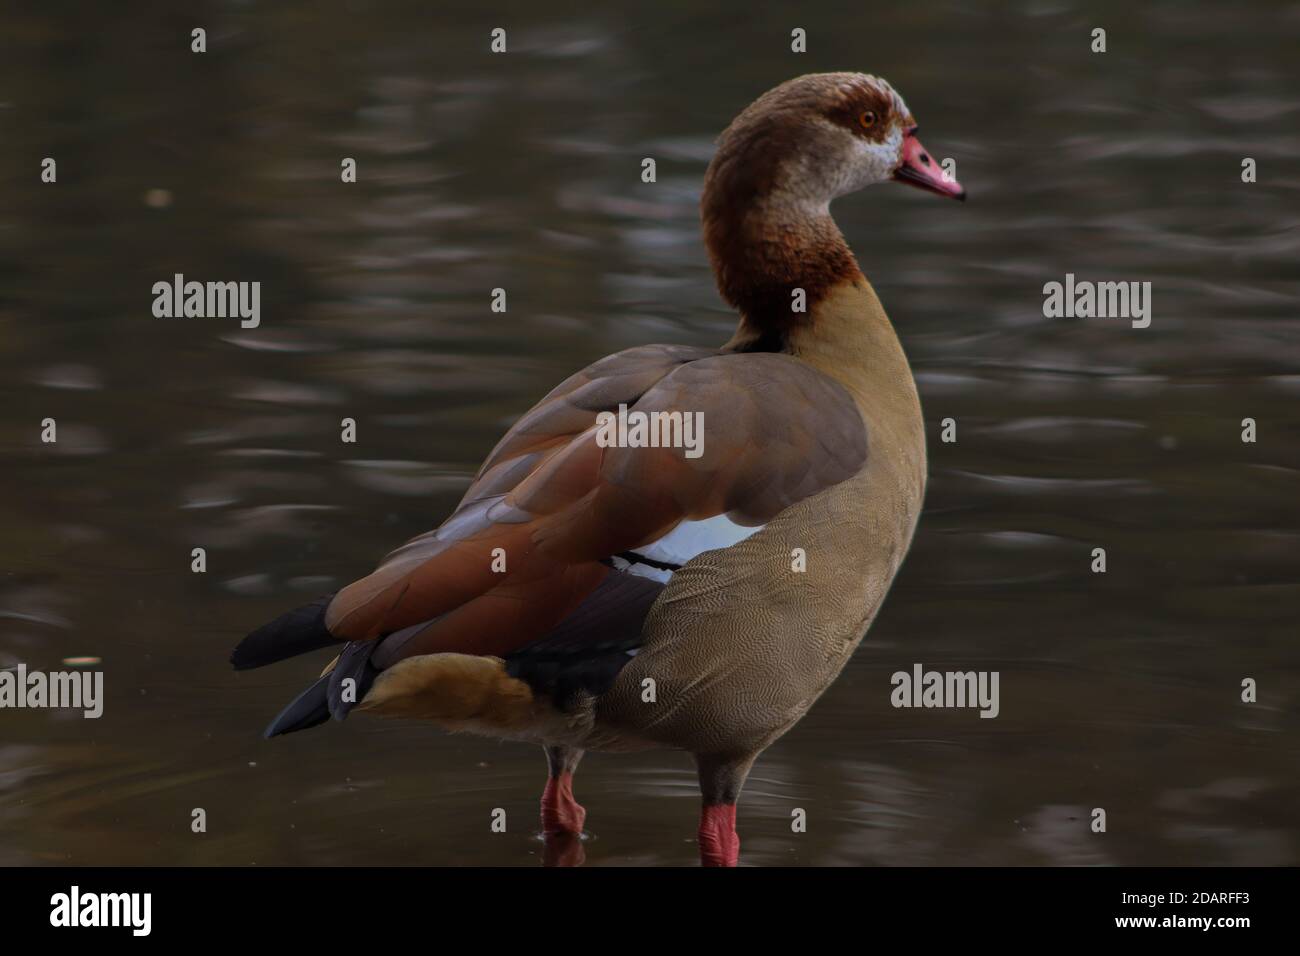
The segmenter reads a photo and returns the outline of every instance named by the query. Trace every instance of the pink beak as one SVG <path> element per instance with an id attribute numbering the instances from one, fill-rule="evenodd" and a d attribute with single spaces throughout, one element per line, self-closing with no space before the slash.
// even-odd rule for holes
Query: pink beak
<path id="1" fill-rule="evenodd" d="M 902 151 L 902 162 L 894 173 L 894 179 L 941 195 L 964 201 L 966 197 L 965 189 L 953 178 L 947 177 L 941 168 L 930 156 L 915 135 L 915 128 L 905 134 Z"/>

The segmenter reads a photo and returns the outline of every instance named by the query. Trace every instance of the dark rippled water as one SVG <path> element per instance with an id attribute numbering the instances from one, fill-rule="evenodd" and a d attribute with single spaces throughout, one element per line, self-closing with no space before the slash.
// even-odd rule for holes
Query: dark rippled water
<path id="1" fill-rule="evenodd" d="M 535 813 L 545 767 L 538 749 L 359 719 L 267 743 L 258 732 L 321 662 L 303 661 L 236 676 L 225 665 L 230 645 L 255 623 L 367 572 L 386 550 L 443 519 L 502 430 L 563 376 L 612 350 L 654 341 L 720 344 L 734 321 L 715 296 L 697 232 L 696 199 L 714 135 L 754 95 L 799 72 L 855 68 L 886 75 L 907 98 L 935 155 L 956 158 L 967 205 L 884 186 L 841 201 L 835 212 L 912 356 L 930 431 L 931 486 L 915 546 L 870 637 L 812 713 L 760 760 L 740 806 L 744 862 L 756 864 L 1272 864 L 1300 862 L 1297 771 L 1300 689 L 1300 320 L 1300 94 L 1295 63 L 1300 4 L 1282 3 L 853 4 L 834 14 L 778 5 L 655 3 L 591 12 L 588 4 L 389 4 L 201 4 L 193 14 L 135 1 L 6 14 L 0 94 L 0 664 L 55 670 L 67 656 L 101 656 L 108 701 L 98 722 L 49 711 L 0 711 L 0 862 L 12 864 L 537 864 Z M 589 812 L 588 864 L 691 864 L 698 795 L 687 757 L 655 754 L 587 757 L 576 787 Z M 913 665 L 1001 671 L 1001 715 L 891 709 L 889 675 Z M 173 275 L 263 282 L 262 324 L 153 318 L 151 285 Z M 1153 283 L 1153 324 L 1043 318 L 1041 288 L 1065 275 Z M 509 54 L 487 54 L 489 29 L 507 28 Z M 359 159 L 360 183 L 339 183 L 340 157 Z M 191 27 L 208 28 L 209 53 L 189 53 Z M 340 418 L 357 419 L 359 442 L 339 443 Z M 809 53 L 788 52 L 793 27 L 809 31 Z M 38 182 L 44 156 L 58 159 L 58 184 Z M 641 157 L 657 157 L 659 182 L 640 182 Z M 509 832 L 488 833 L 493 807 L 508 810 Z M 44 417 L 58 420 L 58 446 L 39 442 Z M 190 573 L 190 550 L 207 548 L 208 573 Z M 1108 833 L 1089 832 L 1091 808 L 1107 809 Z M 1088 51 L 1095 26 L 1107 28 L 1109 53 Z M 1107 549 L 1108 573 L 1089 573 L 1092 548 Z M 506 315 L 487 308 L 496 286 L 509 290 Z M 1240 182 L 1242 157 L 1258 161 L 1258 183 Z M 1240 702 L 1242 678 L 1258 680 L 1258 703 Z M 808 811 L 808 833 L 789 832 L 794 807 Z M 957 420 L 957 443 L 939 442 L 941 419 Z M 190 832 L 194 807 L 208 811 L 208 833 Z M 1244 417 L 1257 419 L 1258 442 L 1240 441 Z"/>

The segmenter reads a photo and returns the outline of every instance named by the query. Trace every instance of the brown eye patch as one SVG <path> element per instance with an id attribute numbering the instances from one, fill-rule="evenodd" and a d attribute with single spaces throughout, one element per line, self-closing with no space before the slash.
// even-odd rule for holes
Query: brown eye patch
<path id="1" fill-rule="evenodd" d="M 862 83 L 841 90 L 838 99 L 825 114 L 830 120 L 854 133 L 872 141 L 883 141 L 894 118 L 894 107 L 893 98 L 889 93 L 874 86 Z"/>

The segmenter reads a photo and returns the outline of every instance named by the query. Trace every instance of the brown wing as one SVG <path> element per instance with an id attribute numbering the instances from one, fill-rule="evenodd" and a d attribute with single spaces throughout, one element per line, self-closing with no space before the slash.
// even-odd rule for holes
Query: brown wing
<path id="1" fill-rule="evenodd" d="M 327 610 L 326 625 L 335 636 L 366 642 L 400 631 L 400 657 L 442 651 L 503 655 L 550 631 L 611 572 L 604 560 L 656 540 L 682 521 L 724 514 L 742 525 L 760 525 L 796 502 L 859 472 L 866 461 L 866 429 L 852 399 L 840 385 L 789 355 L 727 353 L 651 345 L 616 354 L 571 377 L 519 420 L 492 452 L 455 513 L 440 528 L 416 538 L 389 555 L 375 572 L 340 591 Z M 616 410 L 623 403 L 633 411 L 703 413 L 703 449 L 698 458 L 688 458 L 680 448 L 601 448 L 596 439 L 598 413 Z"/>

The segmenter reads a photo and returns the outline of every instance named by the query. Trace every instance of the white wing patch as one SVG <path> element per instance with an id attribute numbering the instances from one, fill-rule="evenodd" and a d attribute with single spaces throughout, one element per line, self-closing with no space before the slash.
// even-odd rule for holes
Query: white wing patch
<path id="1" fill-rule="evenodd" d="M 662 564 L 682 565 L 703 552 L 729 547 L 746 539 L 761 530 L 764 525 L 742 526 L 722 514 L 703 520 L 683 521 L 661 538 L 645 546 L 635 549 L 632 553 Z"/>
<path id="2" fill-rule="evenodd" d="M 618 556 L 613 556 L 610 560 L 611 566 L 617 571 L 624 572 L 632 575 L 646 578 L 666 584 L 671 578 L 674 571 L 664 568 L 660 568 L 645 564 L 630 562 Z"/>

